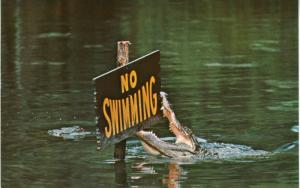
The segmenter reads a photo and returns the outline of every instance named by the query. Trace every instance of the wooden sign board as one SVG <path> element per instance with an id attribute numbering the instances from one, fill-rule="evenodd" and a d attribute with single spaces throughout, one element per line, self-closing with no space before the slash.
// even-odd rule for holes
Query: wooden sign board
<path id="1" fill-rule="evenodd" d="M 136 132 L 146 127 L 149 127 L 151 122 L 161 116 L 160 105 L 161 107 L 160 92 L 161 84 L 159 75 L 160 71 L 160 64 L 159 66 L 160 55 L 160 51 L 155 51 L 125 65 L 112 70 L 93 79 L 95 86 L 95 102 L 97 129 L 97 141 L 101 149 L 109 144 L 113 144 L 127 138 Z"/>

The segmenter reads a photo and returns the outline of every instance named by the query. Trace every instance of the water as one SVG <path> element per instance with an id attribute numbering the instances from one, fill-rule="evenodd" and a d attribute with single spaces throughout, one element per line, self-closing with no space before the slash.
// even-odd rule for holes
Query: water
<path id="1" fill-rule="evenodd" d="M 177 187 L 298 187 L 298 146 L 264 158 L 257 159 L 178 162 L 173 160 L 150 156 L 144 152 L 139 143 L 133 137 L 127 145 L 127 157 L 125 162 L 115 162 L 112 155 L 113 147 L 102 152 L 96 151 L 96 142 L 93 136 L 72 140 L 49 136 L 48 130 L 77 126 L 89 131 L 95 130 L 92 78 L 115 67 L 116 43 L 120 39 L 131 40 L 130 60 L 156 49 L 161 50 L 161 73 L 163 90 L 169 94 L 169 99 L 180 121 L 193 130 L 196 135 L 209 141 L 248 145 L 256 149 L 270 151 L 298 140 L 298 134 L 290 130 L 294 125 L 298 125 L 298 94 L 297 1 L 155 1 L 71 1 L 31 1 L 13 0 L 2 2 L 2 54 L 1 58 L 2 90 L 1 96 L 2 106 L 1 138 L 2 156 L 2 187 Z M 165 120 L 160 120 L 153 130 L 161 137 L 171 137 Z"/>

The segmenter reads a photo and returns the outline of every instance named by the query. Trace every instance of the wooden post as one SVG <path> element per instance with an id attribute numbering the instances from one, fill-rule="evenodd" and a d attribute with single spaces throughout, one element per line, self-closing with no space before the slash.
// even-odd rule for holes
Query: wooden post
<path id="1" fill-rule="evenodd" d="M 128 41 L 119 41 L 117 44 L 117 60 L 118 66 L 122 66 L 128 63 L 129 61 L 129 45 L 132 44 Z M 115 143 L 114 156 L 115 159 L 119 159 L 121 160 L 125 159 L 126 149 L 126 139 L 116 144 Z"/>

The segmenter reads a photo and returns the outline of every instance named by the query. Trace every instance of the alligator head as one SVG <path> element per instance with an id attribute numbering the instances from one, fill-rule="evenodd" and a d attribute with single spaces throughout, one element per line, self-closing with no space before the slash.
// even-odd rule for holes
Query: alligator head
<path id="1" fill-rule="evenodd" d="M 162 110 L 164 115 L 169 121 L 169 129 L 176 137 L 175 143 L 166 142 L 157 137 L 153 132 L 144 131 L 142 130 L 136 133 L 136 136 L 141 140 L 145 150 L 150 153 L 156 155 L 162 155 L 173 158 L 180 157 L 188 157 L 194 154 L 199 151 L 199 145 L 194 135 L 190 129 L 186 127 L 182 126 L 176 118 L 175 114 L 171 108 L 169 103 L 166 97 L 167 93 L 161 92 L 160 95 L 162 99 L 162 106 L 161 110 Z"/>

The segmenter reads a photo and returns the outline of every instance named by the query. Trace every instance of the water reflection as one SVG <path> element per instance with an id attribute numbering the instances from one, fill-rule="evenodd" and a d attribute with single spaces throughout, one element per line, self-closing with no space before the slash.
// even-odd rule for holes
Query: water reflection
<path id="1" fill-rule="evenodd" d="M 179 165 L 175 163 L 171 163 L 168 165 L 169 173 L 167 178 L 163 180 L 163 183 L 167 185 L 168 187 L 169 188 L 179 188 L 180 186 L 179 181 L 181 174 L 182 169 L 181 169 Z"/>
<path id="2" fill-rule="evenodd" d="M 160 180 L 162 184 L 167 186 L 169 188 L 179 188 L 180 186 L 180 178 L 182 174 L 186 174 L 187 173 L 183 173 L 183 169 L 180 166 L 180 165 L 175 162 L 168 162 L 167 168 L 166 172 L 168 172 L 167 174 L 163 174 Z M 136 164 L 135 165 L 133 168 L 137 170 L 141 173 L 153 174 L 157 174 L 159 172 L 156 172 L 154 167 L 149 164 L 148 164 L 144 162 Z M 130 177 L 133 179 L 141 179 L 141 182 L 143 177 L 139 176 L 141 177 Z"/>
<path id="3" fill-rule="evenodd" d="M 117 161 L 116 161 L 114 165 L 115 173 L 115 181 L 118 186 L 123 187 L 128 187 L 127 179 L 126 162 L 123 160 L 119 160 Z"/>
<path id="4" fill-rule="evenodd" d="M 21 45 L 22 40 L 21 35 L 22 37 L 22 28 L 21 23 L 22 25 L 22 19 L 20 13 L 21 9 L 20 4 L 20 0 L 17 0 L 16 4 L 15 15 L 14 14 L 15 20 L 14 24 L 15 28 L 15 58 L 14 63 L 15 61 L 15 67 L 16 81 L 17 89 L 23 89 L 21 83 L 21 64 L 22 64 L 21 60 L 22 56 L 21 57 L 22 43 Z"/>

